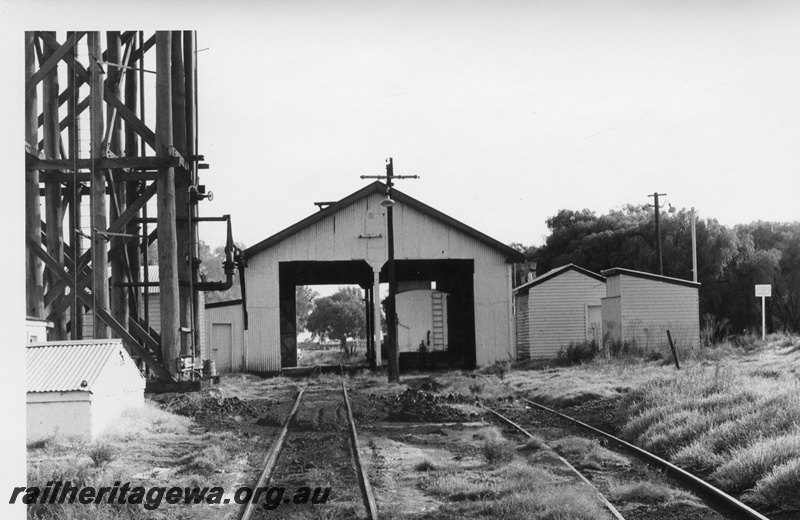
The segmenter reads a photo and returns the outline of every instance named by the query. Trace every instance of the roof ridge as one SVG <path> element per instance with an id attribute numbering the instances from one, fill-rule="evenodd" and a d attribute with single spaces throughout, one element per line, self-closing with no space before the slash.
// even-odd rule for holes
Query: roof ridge
<path id="1" fill-rule="evenodd" d="M 246 249 L 245 254 L 249 257 L 267 249 L 317 222 L 362 199 L 376 192 L 383 193 L 386 189 L 386 184 L 376 180 L 359 190 L 318 211 Z M 392 194 L 395 200 L 405 204 L 420 212 L 449 226 L 498 251 L 508 259 L 520 262 L 524 261 L 524 255 L 521 253 L 478 230 L 404 193 L 396 188 L 393 188 Z"/>

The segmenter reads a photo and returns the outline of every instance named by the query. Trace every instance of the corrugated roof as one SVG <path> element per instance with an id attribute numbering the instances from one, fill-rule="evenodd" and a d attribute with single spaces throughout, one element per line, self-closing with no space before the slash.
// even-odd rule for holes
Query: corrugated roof
<path id="1" fill-rule="evenodd" d="M 573 270 L 602 282 L 606 280 L 605 276 L 593 272 L 574 264 L 566 264 L 566 265 L 555 268 L 539 276 L 533 280 L 514 289 L 514 292 L 524 291 L 545 281 L 568 271 Z"/>
<path id="2" fill-rule="evenodd" d="M 246 257 L 250 257 L 273 246 L 283 240 L 351 204 L 374 193 L 385 193 L 386 185 L 379 181 L 375 181 L 358 191 L 326 207 L 306 218 L 245 250 Z M 524 262 L 523 254 L 506 245 L 407 195 L 393 187 L 392 196 L 396 202 L 404 204 L 455 229 L 456 229 L 496 250 L 505 256 L 509 262 Z"/>
<path id="3" fill-rule="evenodd" d="M 92 391 L 93 386 L 109 359 L 123 347 L 120 339 L 105 339 L 31 344 L 26 347 L 26 370 L 27 392 L 45 392 Z"/>
<path id="4" fill-rule="evenodd" d="M 674 278 L 645 272 L 633 270 L 617 267 L 601 271 L 601 275 L 608 277 L 616 275 L 625 275 L 657 281 L 690 287 L 697 288 L 701 287 L 701 283 L 688 280 Z"/>

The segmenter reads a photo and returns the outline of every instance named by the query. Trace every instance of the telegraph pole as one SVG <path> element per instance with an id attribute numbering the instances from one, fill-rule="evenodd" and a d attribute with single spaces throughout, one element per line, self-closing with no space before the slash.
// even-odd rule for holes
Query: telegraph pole
<path id="1" fill-rule="evenodd" d="M 659 200 L 658 201 L 659 196 L 666 196 L 665 192 L 660 194 L 656 192 L 648 197 L 654 197 L 655 225 L 656 234 L 657 240 L 657 253 L 659 261 L 659 274 L 663 276 L 663 261 L 661 248 L 660 225 L 660 219 L 659 215 L 660 211 Z"/>
<path id="2" fill-rule="evenodd" d="M 393 213 L 395 202 L 392 198 L 393 179 L 420 178 L 416 176 L 394 176 L 393 171 L 393 159 L 387 159 L 386 176 L 361 176 L 362 179 L 371 178 L 385 179 L 387 187 L 386 197 L 380 204 L 387 209 L 387 231 L 388 257 L 387 268 L 389 291 L 387 302 L 387 326 L 388 368 L 388 382 L 399 382 L 399 359 L 397 341 L 397 322 L 395 298 L 396 292 L 396 284 L 394 254 Z"/>

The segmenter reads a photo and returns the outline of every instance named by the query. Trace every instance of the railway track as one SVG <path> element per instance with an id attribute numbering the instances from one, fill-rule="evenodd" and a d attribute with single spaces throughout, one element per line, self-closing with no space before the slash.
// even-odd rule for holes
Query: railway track
<path id="1" fill-rule="evenodd" d="M 332 482 L 335 487 L 324 495 L 323 506 L 304 504 L 300 509 L 288 498 L 283 499 L 279 511 L 267 511 L 255 500 L 244 505 L 240 520 L 253 520 L 275 516 L 319 518 L 320 513 L 316 509 L 320 507 L 339 507 L 344 515 L 377 520 L 378 516 L 375 499 L 359 453 L 357 433 L 345 382 L 341 382 L 338 393 L 330 381 L 322 382 L 314 379 L 315 369 L 300 389 L 293 406 L 264 460 L 260 475 L 253 489 L 267 489 L 271 484 L 286 486 L 290 490 L 292 485 L 318 488 L 323 484 Z M 360 492 L 360 500 L 351 493 L 356 486 Z M 354 467 L 354 472 L 342 471 Z"/>
<path id="2" fill-rule="evenodd" d="M 521 401 L 539 411 L 556 417 L 570 425 L 582 429 L 594 438 L 599 437 L 610 445 L 614 445 L 623 451 L 632 455 L 671 478 L 682 487 L 693 491 L 705 499 L 706 504 L 723 518 L 755 520 L 769 520 L 768 518 L 738 500 L 699 478 L 657 456 L 612 435 L 540 404 L 523 398 Z M 506 414 L 487 406 L 482 406 L 501 422 L 509 426 L 529 439 L 538 439 L 517 422 L 531 423 L 531 419 L 528 414 L 516 412 L 516 422 L 507 416 L 508 412 L 503 410 Z M 617 509 L 590 480 L 564 458 L 557 455 L 580 479 L 593 487 L 608 510 L 615 518 L 624 520 L 623 516 Z"/>

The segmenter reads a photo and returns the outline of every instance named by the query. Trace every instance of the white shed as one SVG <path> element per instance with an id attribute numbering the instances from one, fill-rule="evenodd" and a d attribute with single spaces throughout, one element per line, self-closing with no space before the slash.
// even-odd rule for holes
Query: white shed
<path id="1" fill-rule="evenodd" d="M 27 343 L 37 343 L 47 341 L 47 329 L 52 327 L 53 323 L 45 319 L 30 317 L 26 317 Z"/>
<path id="2" fill-rule="evenodd" d="M 517 360 L 551 358 L 556 357 L 560 349 L 572 343 L 595 340 L 600 341 L 601 327 L 601 299 L 606 295 L 605 278 L 598 274 L 572 264 L 568 264 L 554 269 L 515 289 L 517 341 Z"/>
<path id="3" fill-rule="evenodd" d="M 700 341 L 699 328 L 699 283 L 621 268 L 614 268 L 601 272 L 606 278 L 607 295 L 602 301 L 603 335 L 612 341 L 634 344 L 641 348 L 648 349 L 668 347 L 667 331 L 668 329 L 676 346 L 697 347 Z"/>
<path id="4" fill-rule="evenodd" d="M 233 360 L 234 370 L 277 372 L 282 368 L 296 366 L 295 289 L 296 285 L 343 284 L 359 285 L 365 292 L 365 307 L 370 317 L 368 338 L 373 347 L 380 344 L 380 321 L 381 283 L 387 283 L 387 212 L 381 204 L 387 189 L 385 183 L 375 182 L 339 201 L 319 204 L 325 208 L 247 249 L 247 306 L 250 327 L 245 332 L 241 349 L 245 356 Z M 449 295 L 447 321 L 448 339 L 447 354 L 453 365 L 484 366 L 514 355 L 512 302 L 511 297 L 512 263 L 524 261 L 524 256 L 516 250 L 393 188 L 392 196 L 396 203 L 393 209 L 395 272 L 397 282 L 424 282 Z M 376 361 L 380 361 L 380 348 L 376 352 Z"/>
<path id="5" fill-rule="evenodd" d="M 28 345 L 26 349 L 27 408 L 27 436 L 29 441 L 43 438 L 57 432 L 70 436 L 83 436 L 92 439 L 96 437 L 128 407 L 140 407 L 144 405 L 145 380 L 123 346 L 120 339 L 108 339 L 43 343 Z"/>

